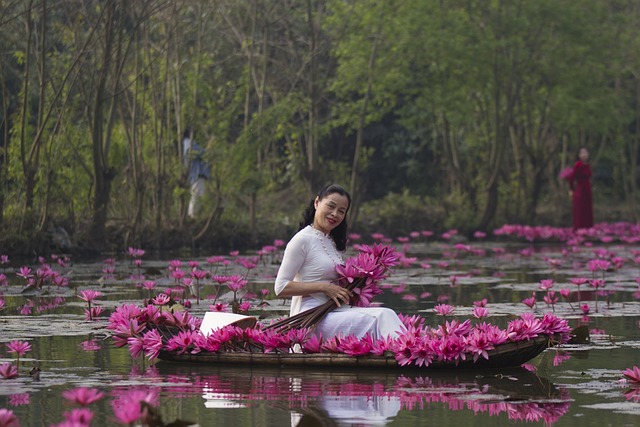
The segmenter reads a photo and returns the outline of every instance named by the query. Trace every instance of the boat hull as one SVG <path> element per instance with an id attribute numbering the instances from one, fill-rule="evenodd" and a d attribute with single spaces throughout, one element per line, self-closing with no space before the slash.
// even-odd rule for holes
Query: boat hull
<path id="1" fill-rule="evenodd" d="M 317 353 L 313 354 L 297 353 L 272 353 L 228 352 L 213 353 L 205 352 L 194 354 L 160 351 L 159 360 L 186 363 L 201 363 L 213 365 L 238 366 L 255 365 L 269 366 L 312 367 L 390 368 L 403 369 L 483 369 L 516 367 L 526 363 L 540 354 L 546 349 L 556 344 L 552 337 L 544 335 L 527 341 L 510 342 L 497 346 L 492 350 L 488 351 L 489 359 L 481 357 L 474 362 L 472 356 L 468 355 L 465 360 L 460 360 L 456 362 L 434 361 L 427 367 L 417 367 L 413 365 L 400 366 L 394 356 L 353 356 L 337 353 Z"/>

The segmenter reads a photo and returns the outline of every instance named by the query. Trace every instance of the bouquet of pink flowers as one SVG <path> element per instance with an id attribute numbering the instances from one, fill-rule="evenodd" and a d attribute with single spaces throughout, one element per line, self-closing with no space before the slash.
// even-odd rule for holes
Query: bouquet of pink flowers
<path id="1" fill-rule="evenodd" d="M 336 270 L 339 275 L 338 284 L 352 291 L 354 296 L 350 302 L 353 306 L 364 307 L 371 305 L 372 298 L 381 293 L 378 283 L 385 278 L 390 269 L 397 264 L 400 258 L 394 248 L 388 245 L 374 244 L 373 246 L 361 245 L 359 254 L 346 260 L 345 264 L 337 266 Z M 293 329 L 312 328 L 320 322 L 328 312 L 337 307 L 332 299 L 323 304 L 270 325 L 266 328 L 284 332 Z"/>
<path id="2" fill-rule="evenodd" d="M 559 176 L 561 179 L 568 180 L 570 179 L 573 173 L 573 167 L 572 167 L 568 166 L 570 167 L 565 167 L 559 174 Z"/>

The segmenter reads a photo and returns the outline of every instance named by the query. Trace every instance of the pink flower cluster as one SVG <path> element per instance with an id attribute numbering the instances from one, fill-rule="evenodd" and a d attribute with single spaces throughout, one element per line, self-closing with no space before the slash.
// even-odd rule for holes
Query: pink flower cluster
<path id="1" fill-rule="evenodd" d="M 14 340 L 6 344 L 9 353 L 15 353 L 17 357 L 16 365 L 10 362 L 5 362 L 0 365 L 0 377 L 7 379 L 13 379 L 18 377 L 19 373 L 20 361 L 20 357 L 32 350 L 31 344 L 25 341 Z"/>
<path id="2" fill-rule="evenodd" d="M 150 304 L 143 308 L 140 308 L 134 304 L 124 304 L 117 307 L 110 317 L 107 327 L 113 333 L 112 337 L 117 347 L 129 346 L 130 353 L 136 358 L 143 353 L 151 360 L 156 359 L 163 345 L 165 339 L 159 331 L 170 331 L 169 335 L 174 335 L 174 331 L 178 332 L 177 337 L 184 333 L 191 333 L 195 331 L 199 331 L 201 320 L 194 317 L 188 312 L 176 312 L 164 311 L 158 306 Z M 188 347 L 186 340 L 183 347 Z"/>
<path id="3" fill-rule="evenodd" d="M 557 240 L 571 242 L 587 238 L 596 239 L 602 241 L 611 241 L 615 239 L 629 243 L 636 243 L 640 242 L 640 224 L 625 222 L 619 222 L 617 223 L 601 223 L 595 224 L 591 229 L 581 229 L 577 232 L 569 228 L 563 228 L 547 226 L 533 226 L 517 224 L 506 224 L 499 228 L 493 231 L 494 236 L 513 236 L 519 238 L 523 238 L 528 241 L 553 240 Z"/>
<path id="4" fill-rule="evenodd" d="M 567 321 L 547 312 L 542 319 L 527 313 L 509 323 L 506 330 L 484 322 L 475 326 L 469 321 L 450 320 L 434 329 L 424 325 L 424 318 L 402 316 L 406 329 L 398 338 L 374 339 L 370 336 L 359 338 L 352 336 L 337 336 L 323 341 L 321 337 L 314 335 L 307 329 L 291 330 L 285 333 L 276 332 L 270 329 L 242 328 L 228 325 L 205 336 L 200 332 L 197 320 L 188 313 L 174 313 L 162 312 L 152 305 L 142 309 L 129 305 L 122 305 L 110 316 L 108 328 L 114 331 L 115 344 L 120 347 L 128 345 L 132 356 L 137 357 L 143 354 L 153 361 L 162 350 L 179 354 L 190 353 L 236 351 L 244 352 L 287 353 L 298 345 L 307 353 L 331 352 L 359 356 L 371 355 L 382 356 L 388 351 L 393 353 L 399 365 L 429 366 L 434 360 L 455 363 L 468 357 L 476 361 L 481 357 L 488 359 L 490 351 L 500 344 L 529 340 L 541 335 L 553 336 L 561 342 L 568 342 L 570 330 Z M 175 331 L 164 336 L 162 332 L 168 327 Z"/>
<path id="5" fill-rule="evenodd" d="M 399 262 L 400 256 L 392 246 L 375 243 L 373 246 L 363 245 L 359 246 L 359 254 L 346 260 L 344 265 L 340 265 L 336 267 L 339 277 L 339 281 L 343 286 L 352 288 L 354 296 L 350 304 L 359 307 L 366 307 L 371 305 L 371 300 L 377 295 L 381 294 L 382 290 L 379 288 L 378 283 L 385 278 L 388 271 Z"/>

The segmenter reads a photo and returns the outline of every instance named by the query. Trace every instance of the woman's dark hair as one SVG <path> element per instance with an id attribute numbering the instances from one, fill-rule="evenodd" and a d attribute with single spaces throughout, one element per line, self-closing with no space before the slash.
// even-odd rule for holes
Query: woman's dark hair
<path id="1" fill-rule="evenodd" d="M 183 138 L 191 138 L 192 136 L 192 129 L 190 127 L 186 127 L 183 133 Z"/>
<path id="2" fill-rule="evenodd" d="M 336 248 L 340 251 L 344 251 L 346 248 L 348 227 L 346 215 L 344 220 L 329 233 L 336 245 Z M 351 202 L 351 196 L 342 186 L 335 184 L 331 184 L 320 190 L 317 194 L 317 198 L 321 200 L 328 195 L 336 193 L 347 198 L 350 208 Z M 303 213 L 303 221 L 300 222 L 300 230 L 313 223 L 316 211 L 315 206 L 315 198 L 313 198 Z"/>

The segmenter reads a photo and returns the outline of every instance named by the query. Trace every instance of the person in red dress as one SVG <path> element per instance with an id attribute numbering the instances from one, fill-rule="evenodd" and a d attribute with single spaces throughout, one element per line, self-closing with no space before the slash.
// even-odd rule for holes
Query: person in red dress
<path id="1" fill-rule="evenodd" d="M 573 228 L 575 230 L 583 228 L 591 228 L 593 224 L 592 189 L 591 181 L 592 171 L 588 162 L 589 158 L 589 152 L 586 147 L 581 147 L 578 152 L 577 160 L 569 177 L 570 194 L 572 198 L 572 206 Z"/>

